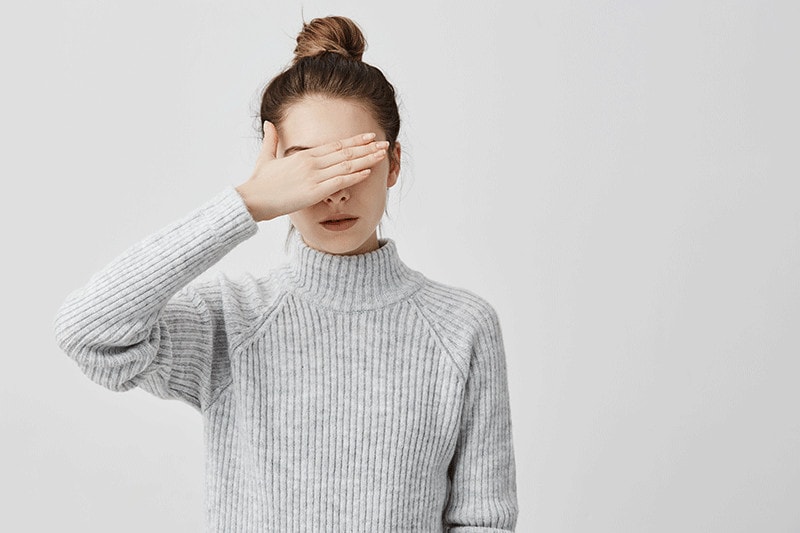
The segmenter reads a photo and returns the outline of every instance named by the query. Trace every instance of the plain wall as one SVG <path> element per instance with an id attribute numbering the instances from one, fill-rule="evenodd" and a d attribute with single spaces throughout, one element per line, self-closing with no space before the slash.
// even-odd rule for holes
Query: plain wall
<path id="1" fill-rule="evenodd" d="M 189 406 L 136 391 L 115 394 L 91 382 L 56 345 L 51 321 L 64 298 L 124 249 L 202 204 L 226 186 L 246 181 L 258 154 L 258 96 L 265 83 L 289 63 L 302 17 L 349 15 L 364 29 L 369 45 L 363 59 L 381 68 L 399 92 L 404 167 L 392 192 L 385 235 L 395 239 L 404 262 L 434 279 L 473 290 L 495 306 L 502 322 L 510 380 L 521 532 L 787 532 L 800 530 L 800 361 L 800 241 L 798 136 L 798 3 L 789 1 L 413 2 L 47 1 L 0 7 L 2 190 L 3 295 L 2 475 L 3 531 L 200 531 L 203 518 L 202 420 Z M 259 233 L 230 252 L 212 271 L 262 273 L 282 260 L 287 219 L 261 223 Z"/>

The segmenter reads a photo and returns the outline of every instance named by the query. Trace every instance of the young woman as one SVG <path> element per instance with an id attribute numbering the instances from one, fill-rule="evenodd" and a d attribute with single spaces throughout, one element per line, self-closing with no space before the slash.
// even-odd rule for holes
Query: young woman
<path id="1" fill-rule="evenodd" d="M 360 61 L 366 44 L 357 24 L 345 17 L 325 17 L 302 25 L 292 65 L 269 82 L 262 99 L 263 146 L 251 177 L 236 187 L 228 186 L 202 206 L 126 250 L 65 300 L 55 319 L 56 341 L 90 379 L 116 392 L 138 387 L 159 397 L 184 401 L 202 414 L 207 453 L 205 494 L 208 531 L 460 531 L 514 531 L 518 513 L 506 364 L 500 326 L 494 308 L 474 293 L 430 280 L 401 261 L 395 241 L 376 236 L 389 188 L 396 183 L 400 169 L 399 119 L 394 90 L 379 69 Z M 292 221 L 290 260 L 265 275 L 230 278 L 219 272 L 211 282 L 194 279 L 258 230 L 258 223 L 284 215 Z"/>

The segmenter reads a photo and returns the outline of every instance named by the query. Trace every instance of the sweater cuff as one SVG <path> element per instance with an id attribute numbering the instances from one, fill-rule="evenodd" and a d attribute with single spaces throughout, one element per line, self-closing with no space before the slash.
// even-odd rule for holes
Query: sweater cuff
<path id="1" fill-rule="evenodd" d="M 234 186 L 229 185 L 210 200 L 201 206 L 199 210 L 214 230 L 219 242 L 225 246 L 238 244 L 255 234 L 258 230 L 258 224 L 250 213 L 243 199 Z"/>

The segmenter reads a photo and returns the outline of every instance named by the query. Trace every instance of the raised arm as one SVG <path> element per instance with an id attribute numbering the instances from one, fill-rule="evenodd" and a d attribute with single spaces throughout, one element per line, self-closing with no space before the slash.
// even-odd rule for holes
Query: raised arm
<path id="1" fill-rule="evenodd" d="M 123 391 L 138 386 L 161 397 L 182 399 L 201 411 L 211 402 L 217 390 L 225 386 L 228 367 L 227 332 L 221 305 L 221 286 L 216 283 L 189 283 L 219 260 L 239 243 L 256 233 L 258 221 L 269 220 L 315 204 L 336 191 L 364 180 L 369 173 L 369 167 L 386 155 L 386 143 L 373 142 L 375 134 L 360 134 L 282 157 L 277 155 L 278 137 L 275 126 L 265 121 L 262 147 L 251 178 L 236 187 L 228 187 L 213 199 L 186 216 L 131 247 L 91 278 L 86 286 L 71 293 L 58 311 L 54 324 L 57 343 L 80 367 L 87 376 L 109 389 Z"/>
<path id="2" fill-rule="evenodd" d="M 129 248 L 91 277 L 85 286 L 70 293 L 57 312 L 54 322 L 56 341 L 90 379 L 111 390 L 124 391 L 138 386 L 160 397 L 181 399 L 201 411 L 213 395 L 217 387 L 224 384 L 227 354 L 226 334 L 217 282 L 189 283 L 237 245 L 257 232 L 258 226 L 235 187 L 227 188 L 202 206 Z"/>

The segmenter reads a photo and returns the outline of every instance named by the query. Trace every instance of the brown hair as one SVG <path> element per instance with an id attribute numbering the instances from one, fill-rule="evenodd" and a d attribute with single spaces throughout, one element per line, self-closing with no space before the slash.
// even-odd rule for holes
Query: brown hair
<path id="1" fill-rule="evenodd" d="M 347 17 L 329 16 L 322 18 L 314 18 L 303 26 L 296 39 L 297 43 L 291 65 L 269 82 L 263 92 L 261 101 L 259 130 L 263 139 L 263 122 L 269 121 L 278 127 L 285 117 L 289 107 L 309 95 L 319 95 L 356 101 L 370 112 L 384 132 L 389 145 L 388 152 L 391 167 L 399 164 L 393 152 L 400 128 L 400 119 L 394 88 L 379 69 L 360 60 L 366 48 L 366 41 L 362 32 L 356 23 Z M 295 229 L 292 225 L 287 236 L 287 242 Z"/>

